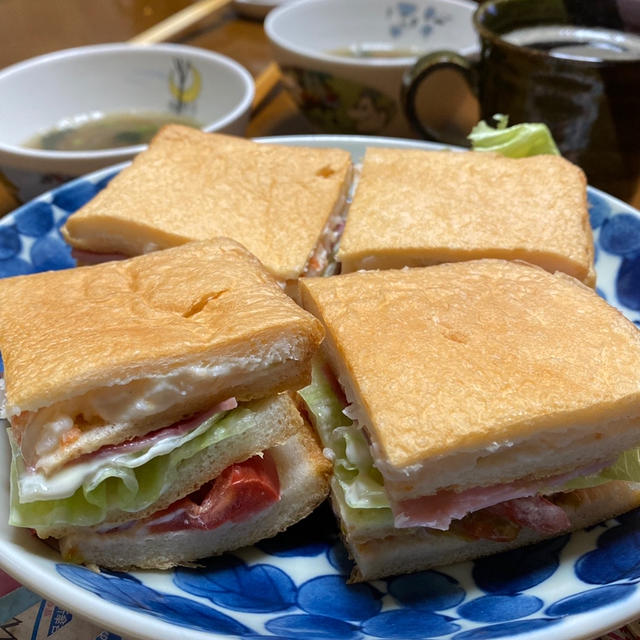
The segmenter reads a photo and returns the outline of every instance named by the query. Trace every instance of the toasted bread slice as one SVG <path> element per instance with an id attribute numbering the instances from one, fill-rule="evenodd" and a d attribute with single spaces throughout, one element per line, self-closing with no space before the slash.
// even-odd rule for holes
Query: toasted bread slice
<path id="1" fill-rule="evenodd" d="M 17 277 L 0 281 L 0 346 L 5 367 L 6 412 L 27 463 L 48 471 L 79 455 L 171 423 L 183 417 L 210 408 L 224 398 L 256 399 L 301 386 L 310 378 L 310 359 L 324 335 L 320 323 L 286 296 L 258 260 L 233 240 L 222 239 L 192 243 L 136 258 L 89 267 Z"/>
<path id="2" fill-rule="evenodd" d="M 351 206 L 337 256 L 344 273 L 364 269 L 398 268 L 404 266 L 419 266 L 482 258 L 499 258 L 532 262 L 551 272 L 562 271 L 593 287 L 595 282 L 593 238 L 588 215 L 585 176 L 579 168 L 560 157 L 547 155 L 516 159 L 485 152 L 430 151 L 370 148 L 366 151 L 361 175 Z"/>
<path id="3" fill-rule="evenodd" d="M 102 253 L 120 253 L 128 256 L 137 255 L 191 241 L 223 236 L 235 239 L 257 256 L 274 276 L 283 282 L 299 277 L 334 212 L 343 207 L 351 176 L 351 157 L 347 151 L 339 149 L 283 146 L 259 143 L 226 135 L 205 133 L 182 125 L 167 125 L 157 134 L 146 151 L 141 153 L 94 198 L 70 217 L 62 228 L 63 237 L 75 248 Z"/>
<path id="4" fill-rule="evenodd" d="M 302 304 L 324 322 L 326 355 L 351 404 L 351 413 L 370 436 L 374 461 L 384 476 L 385 491 L 394 499 L 403 500 L 432 494 L 441 489 L 459 490 L 525 479 L 545 478 L 609 460 L 640 442 L 640 333 L 634 325 L 587 286 L 564 274 L 554 275 L 530 264 L 488 259 L 411 269 L 361 272 L 319 279 L 305 278 L 300 283 Z"/>

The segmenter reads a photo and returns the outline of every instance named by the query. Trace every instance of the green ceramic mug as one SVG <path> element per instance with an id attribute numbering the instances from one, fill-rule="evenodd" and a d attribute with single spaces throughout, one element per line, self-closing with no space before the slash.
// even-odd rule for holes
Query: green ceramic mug
<path id="1" fill-rule="evenodd" d="M 479 60 L 471 60 L 451 51 L 440 51 L 421 58 L 405 77 L 404 100 L 413 126 L 426 138 L 449 142 L 443 132 L 423 126 L 416 110 L 416 87 L 437 69 L 454 69 L 463 75 L 477 98 L 481 115 L 486 119 L 497 113 L 508 114 L 510 124 L 525 122 L 543 122 L 548 125 L 563 155 L 583 168 L 590 183 L 628 201 L 638 189 L 640 178 L 640 0 L 486 0 L 474 13 L 474 26 L 482 44 Z"/>

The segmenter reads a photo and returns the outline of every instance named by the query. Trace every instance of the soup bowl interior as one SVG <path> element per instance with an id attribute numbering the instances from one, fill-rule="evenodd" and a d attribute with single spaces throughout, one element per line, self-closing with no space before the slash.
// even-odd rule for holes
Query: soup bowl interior
<path id="1" fill-rule="evenodd" d="M 473 50 L 477 45 L 470 18 L 477 5 L 467 0 L 418 0 L 414 3 L 395 3 L 385 0 L 299 0 L 280 7 L 269 14 L 265 22 L 265 30 L 277 53 L 278 49 L 310 59 L 340 61 L 350 64 L 368 65 L 407 65 L 406 58 L 414 58 L 425 51 L 444 48 Z M 366 55 L 357 55 L 363 49 Z"/>
<path id="2" fill-rule="evenodd" d="M 126 113 L 163 113 L 189 118 L 206 130 L 242 135 L 247 123 L 254 90 L 253 79 L 247 70 L 231 59 L 209 51 L 178 45 L 135 46 L 123 44 L 111 44 L 65 50 L 35 58 L 0 71 L 0 95 L 8 97 L 0 108 L 0 164 L 11 167 L 41 171 L 56 171 L 75 175 L 130 158 L 143 149 L 144 144 L 87 151 L 83 150 L 61 151 L 37 149 L 24 146 L 36 137 L 54 129 L 111 114 Z"/>

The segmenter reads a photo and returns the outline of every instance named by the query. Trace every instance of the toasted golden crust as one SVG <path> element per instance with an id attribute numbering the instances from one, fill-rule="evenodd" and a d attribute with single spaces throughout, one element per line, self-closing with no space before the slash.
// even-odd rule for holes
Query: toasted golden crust
<path id="1" fill-rule="evenodd" d="M 169 125 L 159 132 L 146 151 L 141 154 L 93 199 L 69 218 L 62 229 L 63 236 L 75 248 L 97 252 L 135 255 L 180 244 L 187 241 L 222 236 L 234 238 L 254 253 L 277 278 L 284 280 L 299 277 L 327 221 L 347 189 L 351 173 L 351 155 L 345 150 L 297 147 L 263 144 L 220 134 L 210 134 L 179 125 Z"/>
<path id="2" fill-rule="evenodd" d="M 338 254 L 344 272 L 366 269 L 418 266 L 481 258 L 521 259 L 541 266 L 550 272 L 563 271 L 592 286 L 595 282 L 593 263 L 593 241 L 588 215 L 585 176 L 579 168 L 560 157 L 547 155 L 520 159 L 506 158 L 494 153 L 383 149 L 371 148 L 366 150 L 361 177 L 352 202 Z"/>
<path id="3" fill-rule="evenodd" d="M 245 386 L 250 385 L 251 375 L 262 375 L 259 355 L 280 343 L 285 356 L 302 361 L 310 357 L 322 338 L 322 328 L 316 320 L 291 301 L 254 257 L 233 240 L 222 239 L 193 243 L 136 258 L 89 267 L 17 277 L 0 281 L 0 349 L 4 360 L 8 415 L 29 411 L 87 392 L 97 387 L 122 384 L 135 379 L 161 375 L 180 366 L 209 364 L 212 360 L 223 365 L 226 359 L 257 361 L 246 371 Z M 273 393 L 266 380 L 255 398 Z M 283 380 L 274 380 L 281 388 Z"/>
<path id="4" fill-rule="evenodd" d="M 378 457 L 398 470 L 451 454 L 482 451 L 488 457 L 486 467 L 496 467 L 496 478 L 488 478 L 485 484 L 508 480 L 499 476 L 500 463 L 488 465 L 491 454 L 500 443 L 521 441 L 537 443 L 542 436 L 570 427 L 586 432 L 597 447 L 617 440 L 617 451 L 626 446 L 619 433 L 607 440 L 607 424 L 639 422 L 640 410 L 640 331 L 591 289 L 563 274 L 553 275 L 531 265 L 499 260 L 479 260 L 412 269 L 362 272 L 321 279 L 302 279 L 300 285 L 302 304 L 324 322 L 327 332 L 325 342 L 331 364 L 379 449 Z M 547 457 L 534 452 L 525 461 L 536 471 Z M 575 468 L 580 461 L 568 450 L 561 466 Z M 636 427 L 623 431 L 623 437 L 637 438 Z M 515 478 L 531 472 L 516 469 Z"/>

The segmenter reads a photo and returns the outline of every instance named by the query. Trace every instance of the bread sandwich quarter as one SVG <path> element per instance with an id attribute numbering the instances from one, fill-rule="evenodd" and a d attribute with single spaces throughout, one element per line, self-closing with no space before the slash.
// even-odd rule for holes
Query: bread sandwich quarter
<path id="1" fill-rule="evenodd" d="M 296 279 L 303 273 L 317 274 L 324 269 L 342 223 L 346 198 L 351 182 L 351 156 L 347 151 L 334 148 L 298 147 L 259 143 L 227 135 L 207 133 L 180 125 L 167 125 L 155 136 L 147 149 L 141 153 L 89 202 L 70 216 L 60 231 L 76 252 L 81 262 L 118 255 L 133 256 L 191 241 L 223 236 L 235 239 L 261 260 L 270 272 L 282 283 Z"/>
<path id="2" fill-rule="evenodd" d="M 312 384 L 299 392 L 334 466 L 332 498 L 348 548 L 356 563 L 353 579 L 369 579 L 423 569 L 502 551 L 601 521 L 640 505 L 639 446 L 640 442 L 640 331 L 591 289 L 566 274 L 552 274 L 526 263 L 489 259 L 398 270 L 368 271 L 300 281 L 302 304 L 324 322 L 326 334 Z"/>
<path id="3" fill-rule="evenodd" d="M 270 536 L 306 515 L 328 492 L 327 472 L 316 444 L 288 393 L 310 381 L 311 359 L 324 335 L 319 321 L 294 303 L 253 255 L 233 240 L 221 239 L 191 243 L 128 260 L 0 280 L 0 348 L 4 365 L 3 409 L 12 450 L 10 523 L 35 530 L 40 537 L 61 538 L 61 549 L 70 559 L 112 567 L 132 566 L 161 567 L 188 561 Z M 293 478 L 306 488 L 303 496 L 290 490 Z M 235 536 L 235 525 L 245 532 Z"/>
<path id="4" fill-rule="evenodd" d="M 400 268 L 404 266 L 424 266 L 470 259 L 495 258 L 526 261 L 540 266 L 551 272 L 562 271 L 593 287 L 595 282 L 593 238 L 589 221 L 585 177 L 581 169 L 559 156 L 545 155 L 515 159 L 488 152 L 468 152 L 367 148 L 337 255 L 343 273 L 364 269 Z"/>

